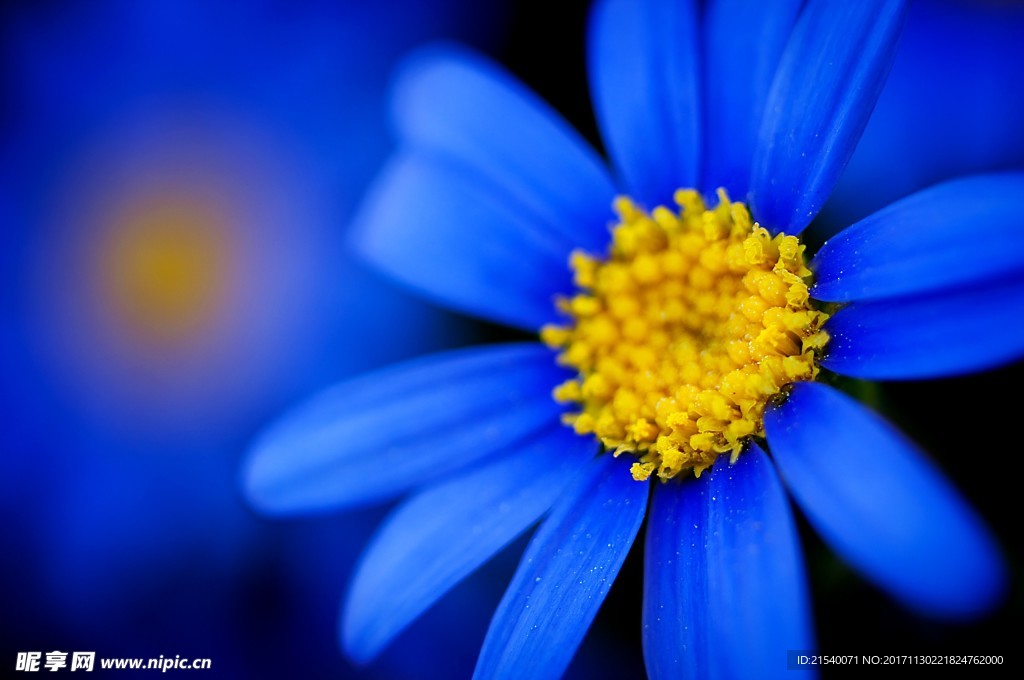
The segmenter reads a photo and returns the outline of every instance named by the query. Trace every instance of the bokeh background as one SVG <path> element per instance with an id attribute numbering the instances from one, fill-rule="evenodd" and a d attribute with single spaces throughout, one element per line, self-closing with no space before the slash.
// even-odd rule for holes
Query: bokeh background
<path id="1" fill-rule="evenodd" d="M 386 118 L 387 75 L 404 53 L 438 38 L 468 42 L 506 64 L 598 145 L 584 74 L 585 1 L 544 2 L 443 0 L 233 3 L 193 0 L 4 3 L 0 15 L 0 676 L 13 670 L 16 651 L 96 651 L 99 657 L 211 657 L 213 677 L 468 678 L 491 614 L 524 544 L 522 539 L 447 597 L 373 665 L 357 670 L 344 659 L 335 640 L 339 604 L 356 558 L 387 508 L 287 521 L 265 520 L 246 508 L 238 486 L 239 463 L 259 426 L 297 399 L 355 373 L 432 349 L 503 338 L 502 331 L 432 308 L 363 268 L 345 250 L 346 223 L 391 145 Z M 919 0 L 912 12 L 896 65 L 857 153 L 811 236 L 817 240 L 897 197 L 959 173 L 1024 167 L 1024 8 L 1019 3 Z M 881 386 L 878 406 L 922 444 L 992 525 L 1017 576 L 1021 564 L 1015 477 L 1004 468 L 1019 453 L 1022 365 L 969 378 Z M 899 608 L 840 564 L 802 525 L 823 652 L 1011 654 L 1010 634 L 1022 628 L 1020 589 L 1015 585 L 1006 606 L 985 621 L 952 625 L 921 620 Z M 640 552 L 634 550 L 569 673 L 582 678 L 640 678 Z"/>

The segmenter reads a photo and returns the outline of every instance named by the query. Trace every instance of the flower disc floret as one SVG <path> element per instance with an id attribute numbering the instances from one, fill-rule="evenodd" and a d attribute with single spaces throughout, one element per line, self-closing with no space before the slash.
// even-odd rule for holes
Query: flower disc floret
<path id="1" fill-rule="evenodd" d="M 667 480 L 691 469 L 697 477 L 725 452 L 735 461 L 749 438 L 764 436 L 763 415 L 766 405 L 792 382 L 812 380 L 818 375 L 816 356 L 829 339 L 822 327 L 829 315 L 811 305 L 803 244 L 794 235 L 772 234 L 753 221 L 744 203 L 734 202 L 720 189 L 718 206 L 708 208 L 697 191 L 680 189 L 675 195 L 678 211 L 661 205 L 648 213 L 626 198 L 617 198 L 614 208 L 620 220 L 614 226 L 607 260 L 576 251 L 570 260 L 579 294 L 557 302 L 560 310 L 572 319 L 567 325 L 542 328 L 543 342 L 560 350 L 559 362 L 578 371 L 579 376 L 558 386 L 553 393 L 556 401 L 579 404 L 580 410 L 565 416 L 579 434 L 592 434 L 617 455 L 627 452 L 639 457 L 630 470 L 637 481 L 655 474 Z"/>

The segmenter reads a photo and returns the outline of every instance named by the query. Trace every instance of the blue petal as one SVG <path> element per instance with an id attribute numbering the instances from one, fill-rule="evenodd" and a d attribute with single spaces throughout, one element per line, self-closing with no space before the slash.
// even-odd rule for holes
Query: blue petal
<path id="1" fill-rule="evenodd" d="M 392 111 L 401 141 L 409 147 L 458 166 L 493 191 L 499 191 L 527 217 L 578 247 L 604 253 L 608 242 L 608 221 L 615 190 L 603 161 L 579 134 L 553 109 L 498 65 L 462 48 L 434 46 L 420 51 L 406 61 L 394 87 Z"/>
<path id="2" fill-rule="evenodd" d="M 991 368 L 1024 357 L 1024 273 L 1009 278 L 929 295 L 853 303 L 835 313 L 824 326 L 831 337 L 821 364 L 830 370 L 855 377 L 874 379 L 916 379 L 963 374 Z"/>
<path id="3" fill-rule="evenodd" d="M 802 0 L 778 0 L 774 2 L 759 0 L 717 0 L 708 4 L 704 17 L 704 120 L 702 188 L 709 195 L 721 186 L 736 200 L 746 201 L 753 157 L 766 99 L 782 53 L 802 5 Z"/>
<path id="4" fill-rule="evenodd" d="M 440 303 L 463 312 L 533 331 L 556 318 L 552 296 L 572 291 L 568 255 L 575 247 L 601 254 L 606 249 L 614 189 L 598 157 L 557 114 L 498 67 L 461 49 L 435 47 L 416 54 L 405 66 L 394 87 L 393 112 L 404 151 L 386 168 L 354 222 L 353 237 L 362 255 L 395 278 Z"/>
<path id="5" fill-rule="evenodd" d="M 1024 68 L 1024 3 L 939 1 L 913 2 L 893 68 L 859 144 L 823 211 L 829 213 L 823 223 L 849 224 L 880 209 L 895 200 L 946 179 L 1003 168 L 1021 167 L 1024 163 Z"/>
<path id="6" fill-rule="evenodd" d="M 579 436 L 560 423 L 523 445 L 522 452 L 427 489 L 402 504 L 381 528 L 361 560 L 351 588 L 342 623 L 342 640 L 347 653 L 359 663 L 370 661 L 401 631 L 453 587 L 516 537 L 546 512 L 581 465 L 597 452 L 594 438 Z"/>
<path id="7" fill-rule="evenodd" d="M 252 447 L 245 471 L 245 487 L 250 501 L 264 513 L 291 513 L 346 507 L 383 499 L 511 447 L 558 418 L 561 409 L 550 396 L 551 388 L 568 375 L 555 366 L 552 352 L 537 343 L 464 349 L 426 357 L 339 384 L 304 404 L 267 430 Z"/>
<path id="8" fill-rule="evenodd" d="M 767 456 L 757 445 L 751 445 L 732 466 L 722 457 L 709 474 L 659 486 L 655 493 L 646 539 L 643 624 L 645 660 L 651 680 L 687 677 L 717 678 L 788 677 L 787 650 L 809 650 L 814 647 L 805 574 L 793 520 L 783 489 Z"/>
<path id="9" fill-rule="evenodd" d="M 521 206 L 490 190 L 475 176 L 422 155 L 407 153 L 394 157 L 378 179 L 352 228 L 357 247 L 366 259 L 396 279 L 446 307 L 500 323 L 535 332 L 546 323 L 559 321 L 554 296 L 573 292 L 568 259 L 573 246 L 527 216 Z"/>
<path id="10" fill-rule="evenodd" d="M 628 471 L 632 459 L 603 455 L 595 459 L 585 474 L 580 476 L 557 504 L 532 540 L 494 616 L 478 660 L 474 678 L 552 680 L 559 678 L 568 666 L 626 557 L 644 517 L 649 484 L 635 482 Z"/>
<path id="11" fill-rule="evenodd" d="M 595 113 L 608 149 L 632 197 L 649 207 L 665 204 L 670 205 L 676 188 L 697 186 L 699 156 L 700 124 L 696 12 L 693 2 L 673 0 L 603 0 L 594 7 L 589 34 L 588 65 Z"/>
<path id="12" fill-rule="evenodd" d="M 797 23 L 783 56 L 769 95 L 753 165 L 751 188 L 754 218 L 771 230 L 799 233 L 819 211 L 855 147 L 890 68 L 905 15 L 905 3 L 901 0 L 864 0 L 860 2 L 829 2 L 809 3 Z"/>
<path id="13" fill-rule="evenodd" d="M 1005 585 L 1005 574 L 1000 555 L 986 527 L 953 488 L 908 440 L 877 416 L 836 390 L 817 383 L 798 383 L 785 403 L 765 413 L 765 426 L 771 450 L 786 483 L 813 526 L 840 556 L 905 604 L 933 616 L 962 617 L 982 614 L 997 604 Z"/>
<path id="14" fill-rule="evenodd" d="M 811 294 L 819 300 L 843 302 L 918 293 L 1024 272 L 1024 248 L 1020 248 L 1020 197 L 1024 195 L 1024 174 L 1016 173 L 960 179 L 941 184 L 901 200 L 848 228 L 826 242 L 816 255 L 812 264 L 817 279 Z"/>

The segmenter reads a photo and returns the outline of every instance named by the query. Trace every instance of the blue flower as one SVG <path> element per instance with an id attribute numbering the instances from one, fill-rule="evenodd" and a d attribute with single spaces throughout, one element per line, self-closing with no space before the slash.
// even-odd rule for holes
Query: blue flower
<path id="1" fill-rule="evenodd" d="M 301 394 L 356 372 L 452 342 L 451 316 L 406 294 L 350 258 L 331 257 L 343 244 L 339 231 L 390 145 L 385 121 L 375 112 L 386 103 L 386 73 L 399 56 L 426 39 L 467 34 L 466 0 L 398 0 L 383 7 L 356 0 L 235 5 L 199 0 L 99 0 L 61 9 L 7 3 L 0 12 L 4 112 L 0 154 L 0 452 L 0 542 L 13 547 L 0 558 L 3 654 L 27 642 L 130 653 L 198 649 L 241 676 L 283 677 L 282 666 L 314 651 L 320 642 L 281 623 L 273 653 L 251 654 L 268 630 L 247 604 L 253 589 L 262 591 L 261 605 L 311 617 L 337 588 L 336 573 L 355 559 L 344 547 L 328 556 L 314 540 L 288 536 L 290 563 L 276 559 L 278 539 L 233 493 L 240 444 L 264 417 Z M 420 334 L 373 337 L 393 313 L 418 325 Z M 316 531 L 351 537 L 347 518 Z M 352 334 L 347 315 L 375 318 Z M 494 22 L 475 8 L 475 34 Z"/>
<path id="2" fill-rule="evenodd" d="M 324 256 L 340 248 L 342 236 L 333 226 L 346 220 L 381 157 L 389 151 L 386 126 L 365 113 L 382 105 L 381 79 L 371 76 L 425 36 L 446 35 L 457 22 L 450 7 L 436 8 L 429 20 L 419 3 L 403 0 L 403 9 L 421 24 L 387 21 L 388 40 L 373 37 L 390 16 L 349 3 L 251 11 L 199 2 L 155 2 L 144 8 L 123 0 L 109 0 L 61 13 L 14 12 L 4 51 L 15 70 L 9 138 L 0 151 L 15 174 L 3 243 L 12 265 L 3 307 L 12 309 L 13 333 L 48 365 L 56 386 L 85 418 L 157 440 L 224 441 L 329 376 L 349 375 L 411 353 L 410 343 L 397 335 L 373 341 L 348 332 L 341 319 L 382 307 L 439 327 L 437 313 L 401 294 L 354 262 Z M 326 90 L 319 83 L 343 71 L 343 86 Z M 98 41 L 113 22 L 126 29 Z"/>
<path id="3" fill-rule="evenodd" d="M 498 67 L 457 48 L 439 48 L 413 56 L 393 87 L 393 117 L 402 145 L 369 196 L 356 234 L 363 255 L 392 276 L 448 307 L 536 334 L 545 341 L 458 350 L 424 358 L 339 385 L 287 415 L 256 441 L 245 472 L 248 497 L 262 512 L 282 514 L 336 510 L 412 493 L 384 523 L 362 559 L 345 604 L 340 634 L 350 657 L 367 662 L 444 593 L 544 516 L 492 620 L 477 663 L 476 677 L 557 677 L 565 671 L 646 518 L 643 637 L 649 676 L 769 677 L 786 673 L 786 651 L 814 648 L 802 561 L 783 483 L 820 535 L 850 564 L 909 608 L 944 619 L 978 616 L 998 603 L 1006 581 L 1001 558 L 985 526 L 917 448 L 874 413 L 831 385 L 837 377 L 908 379 L 960 374 L 1006 363 L 1024 354 L 1024 257 L 1011 244 L 1022 174 L 956 180 L 909 197 L 850 227 L 822 246 L 808 263 L 797 236 L 817 214 L 857 143 L 891 63 L 905 11 L 901 2 L 761 3 L 727 0 L 708 4 L 700 22 L 693 2 L 602 0 L 592 16 L 589 61 L 594 107 L 616 174 L 554 113 Z"/>

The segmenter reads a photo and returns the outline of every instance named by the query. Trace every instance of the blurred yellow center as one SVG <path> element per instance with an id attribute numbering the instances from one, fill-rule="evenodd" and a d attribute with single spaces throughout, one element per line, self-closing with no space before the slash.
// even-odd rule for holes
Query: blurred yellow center
<path id="1" fill-rule="evenodd" d="M 161 343 L 182 341 L 200 329 L 212 316 L 224 284 L 227 252 L 222 226 L 213 212 L 190 201 L 170 200 L 141 206 L 129 212 L 113 227 L 102 250 L 101 283 L 106 298 L 117 315 L 134 334 L 147 341 Z"/>
<path id="2" fill-rule="evenodd" d="M 795 236 L 772 235 L 752 221 L 745 204 L 730 201 L 722 189 L 717 207 L 708 209 L 697 191 L 683 190 L 676 192 L 677 212 L 661 205 L 648 214 L 624 197 L 614 203 L 620 221 L 614 227 L 607 260 L 576 251 L 570 260 L 580 292 L 570 299 L 559 299 L 559 308 L 572 319 L 565 326 L 545 326 L 540 335 L 549 346 L 560 349 L 559 362 L 577 370 L 580 376 L 555 388 L 555 399 L 578 404 L 580 410 L 565 417 L 579 434 L 593 434 L 616 455 L 627 452 L 639 457 L 632 467 L 634 479 L 643 480 L 655 473 L 664 480 L 690 470 L 698 476 L 725 452 L 735 461 L 749 437 L 763 436 L 763 412 L 769 401 L 790 383 L 817 377 L 816 355 L 829 339 L 821 327 L 829 315 L 810 306 L 803 246 Z"/>

